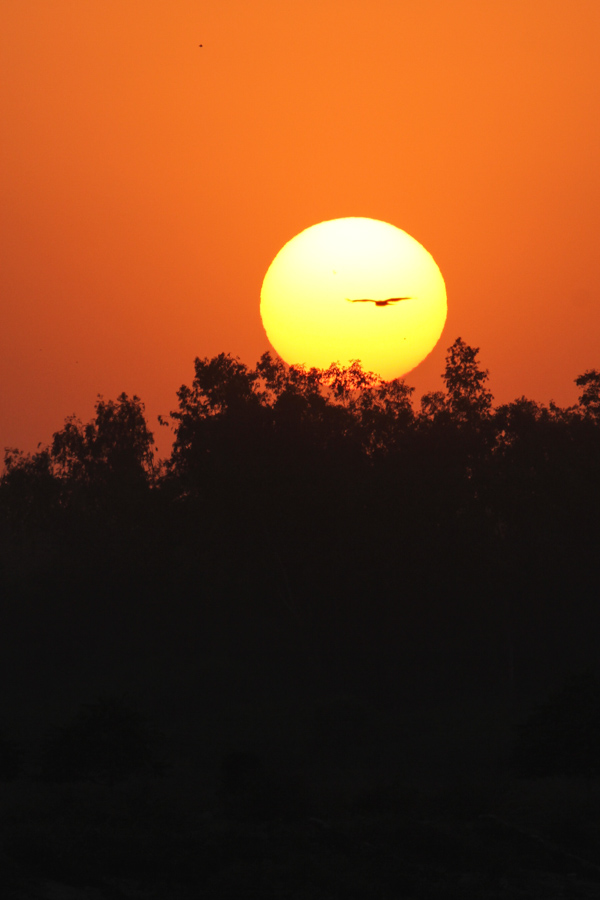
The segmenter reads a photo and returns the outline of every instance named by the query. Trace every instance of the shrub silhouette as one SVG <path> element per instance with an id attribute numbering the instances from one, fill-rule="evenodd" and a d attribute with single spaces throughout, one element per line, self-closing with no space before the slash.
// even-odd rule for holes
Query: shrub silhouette
<path id="1" fill-rule="evenodd" d="M 144 770 L 158 772 L 160 767 L 154 763 L 149 732 L 145 721 L 141 715 L 120 698 L 110 696 L 100 698 L 81 707 L 70 723 L 54 730 L 49 736 L 42 750 L 41 773 L 42 780 L 57 782 L 76 781 L 80 780 L 111 784 L 125 779 Z"/>
<path id="2" fill-rule="evenodd" d="M 513 765 L 517 774 L 527 777 L 562 776 L 594 776 L 600 769 L 600 680 L 596 674 L 586 671 L 573 677 L 544 703 L 537 707 L 519 729 L 519 736 L 513 752 Z"/>

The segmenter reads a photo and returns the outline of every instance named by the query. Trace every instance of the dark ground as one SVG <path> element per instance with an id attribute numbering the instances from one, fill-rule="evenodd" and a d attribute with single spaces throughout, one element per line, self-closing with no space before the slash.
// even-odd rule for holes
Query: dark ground
<path id="1" fill-rule="evenodd" d="M 168 762 L 160 775 L 141 762 L 139 768 L 112 784 L 67 775 L 61 784 L 39 778 L 44 735 L 21 741 L 23 771 L 0 786 L 1 896 L 53 900 L 88 898 L 341 898 L 592 898 L 600 891 L 600 779 L 594 777 L 519 778 L 510 770 L 511 749 L 515 741 L 510 712 L 485 707 L 447 704 L 418 709 L 368 705 L 357 697 L 337 695 L 294 707 L 282 700 L 250 699 L 211 710 L 198 708 L 190 719 L 163 711 L 159 730 L 152 722 L 147 733 L 156 760 Z"/>
<path id="2" fill-rule="evenodd" d="M 297 776 L 260 790 L 260 798 L 249 801 L 245 795 L 229 802 L 194 782 L 198 772 L 179 770 L 159 785 L 138 781 L 116 787 L 77 784 L 66 787 L 14 784 L 2 790 L 3 896 L 19 898 L 222 897 L 376 897 L 380 898 L 521 897 L 597 897 L 600 884 L 598 860 L 598 784 L 555 780 L 543 784 L 454 782 L 447 785 L 383 784 L 361 772 L 336 777 Z"/>

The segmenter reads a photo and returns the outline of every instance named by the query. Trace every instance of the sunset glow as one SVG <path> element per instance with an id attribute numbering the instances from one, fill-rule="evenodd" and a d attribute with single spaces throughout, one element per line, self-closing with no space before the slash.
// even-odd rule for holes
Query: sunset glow
<path id="1" fill-rule="evenodd" d="M 270 346 L 297 360 L 304 355 L 264 328 L 259 309 L 264 276 L 283 244 L 313 224 L 360 215 L 391 223 L 417 238 L 439 265 L 448 290 L 448 316 L 442 337 L 409 375 L 415 398 L 440 388 L 445 349 L 457 335 L 479 347 L 498 403 L 524 396 L 566 405 L 576 402 L 575 376 L 599 364 L 597 212 L 600 195 L 597 128 L 600 3 L 590 0 L 538 3 L 422 0 L 412 4 L 357 0 L 342 12 L 340 3 L 219 0 L 129 3 L 70 0 L 23 2 L 3 4 L 4 65 L 0 103 L 3 126 L 2 203 L 0 207 L 0 383 L 0 447 L 34 448 L 51 437 L 67 415 L 90 417 L 97 394 L 114 398 L 122 391 L 142 397 L 163 452 L 168 450 L 169 434 L 155 424 L 174 404 L 177 388 L 189 377 L 194 358 L 229 352 L 251 366 Z M 348 341 L 348 326 L 397 322 L 411 315 L 410 301 L 384 307 L 345 303 L 340 340 Z M 356 346 L 333 346 L 311 332 L 307 337 L 318 361 L 357 354 Z M 397 349 L 387 334 L 383 346 L 394 372 L 415 364 L 414 355 L 395 368 Z"/>
<path id="2" fill-rule="evenodd" d="M 387 380 L 403 375 L 420 363 L 436 344 L 443 330 L 447 310 L 445 285 L 439 269 L 431 256 L 414 238 L 392 225 L 374 219 L 353 217 L 323 222 L 307 229 L 288 242 L 276 256 L 265 277 L 261 294 L 261 315 L 269 341 L 287 363 L 325 368 L 335 361 L 347 366 L 352 360 L 359 360 L 363 368 L 374 372 Z M 388 298 L 401 298 L 393 303 Z"/>

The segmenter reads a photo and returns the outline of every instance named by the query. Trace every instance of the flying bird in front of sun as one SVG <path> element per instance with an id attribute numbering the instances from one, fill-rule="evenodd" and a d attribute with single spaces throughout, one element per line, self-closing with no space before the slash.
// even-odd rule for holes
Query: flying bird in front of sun
<path id="1" fill-rule="evenodd" d="M 369 298 L 362 298 L 354 299 L 346 298 L 348 302 L 355 303 L 363 303 L 370 302 L 375 304 L 376 306 L 381 307 L 386 306 L 392 303 L 396 303 L 401 301 L 406 300 L 412 299 L 412 297 L 396 297 L 382 300 L 378 300 Z"/>
<path id="2" fill-rule="evenodd" d="M 435 346 L 443 330 L 447 312 L 446 289 L 440 270 L 428 251 L 410 235 L 390 223 L 362 217 L 345 217 L 316 224 L 299 233 L 283 246 L 269 267 L 262 284 L 260 310 L 266 334 L 274 349 L 287 364 L 327 369 L 334 361 L 345 367 L 358 360 L 364 369 L 386 380 L 401 377 L 420 363 Z"/>

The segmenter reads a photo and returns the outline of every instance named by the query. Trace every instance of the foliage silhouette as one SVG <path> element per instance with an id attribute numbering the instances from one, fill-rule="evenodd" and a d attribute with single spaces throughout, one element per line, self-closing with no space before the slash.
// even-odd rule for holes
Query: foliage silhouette
<path id="1" fill-rule="evenodd" d="M 52 516 L 52 511 L 59 501 L 60 489 L 52 469 L 52 459 L 48 449 L 44 449 L 35 454 L 26 454 L 14 449 L 6 449 L 4 458 L 5 468 L 0 484 L 0 496 L 1 510 L 12 533 L 46 527 Z"/>
<path id="2" fill-rule="evenodd" d="M 131 399 L 123 392 L 115 401 L 106 401 L 100 396 L 96 402 L 94 418 L 84 426 L 75 416 L 67 418 L 62 429 L 54 434 L 51 445 L 33 454 L 25 454 L 11 448 L 5 451 L 5 469 L 0 484 L 0 497 L 6 514 L 23 522 L 35 513 L 37 523 L 47 525 L 58 507 L 76 506 L 81 512 L 108 505 L 125 507 L 139 498 L 153 481 L 155 470 L 152 448 L 154 440 L 145 420 L 143 403 L 135 396 Z"/>
<path id="3" fill-rule="evenodd" d="M 64 482 L 81 484 L 113 495 L 125 492 L 129 494 L 139 486 L 147 483 L 153 472 L 153 435 L 148 429 L 144 414 L 144 405 L 137 396 L 130 398 L 124 392 L 114 401 L 106 401 L 99 396 L 95 406 L 95 417 L 84 426 L 75 416 L 67 419 L 62 430 L 54 434 L 50 452 L 56 475 Z"/>
<path id="4" fill-rule="evenodd" d="M 580 403 L 564 410 L 522 398 L 495 408 L 477 350 L 458 338 L 448 349 L 442 387 L 412 404 L 413 389 L 402 380 L 382 382 L 356 364 L 324 370 L 289 367 L 267 352 L 253 368 L 226 354 L 195 360 L 193 381 L 180 388 L 171 418 L 174 440 L 171 455 L 158 467 L 152 457 L 153 439 L 140 398 L 98 399 L 94 418 L 86 425 L 71 417 L 49 445 L 30 455 L 8 450 L 0 487 L 0 587 L 10 599 L 4 615 L 25 634 L 41 617 L 47 630 L 33 641 L 48 658 L 60 647 L 89 678 L 94 664 L 122 673 L 140 667 L 148 680 L 163 678 L 173 691 L 193 692 L 203 677 L 197 660 L 204 654 L 231 662 L 231 681 L 245 686 L 306 685 L 318 673 L 333 691 L 401 692 L 417 672 L 421 690 L 449 691 L 459 684 L 481 692 L 507 678 L 506 634 L 510 634 L 516 689 L 533 690 L 536 672 L 568 671 L 579 652 L 587 662 L 595 655 L 592 638 L 600 614 L 596 600 L 600 494 L 600 423 L 596 414 L 597 372 L 592 369 L 579 379 Z M 170 670 L 174 656 L 187 676 Z"/>
<path id="5" fill-rule="evenodd" d="M 600 370 L 593 369 L 587 371 L 582 375 L 575 379 L 576 386 L 584 388 L 579 397 L 579 405 L 584 409 L 584 414 L 592 418 L 597 424 L 600 423 Z"/>
<path id="6" fill-rule="evenodd" d="M 489 372 L 480 368 L 476 360 L 479 349 L 470 347 L 459 337 L 448 350 L 444 379 L 446 390 L 446 402 L 455 423 L 479 421 L 487 417 L 491 411 L 492 395 L 485 386 L 489 376 Z"/>

